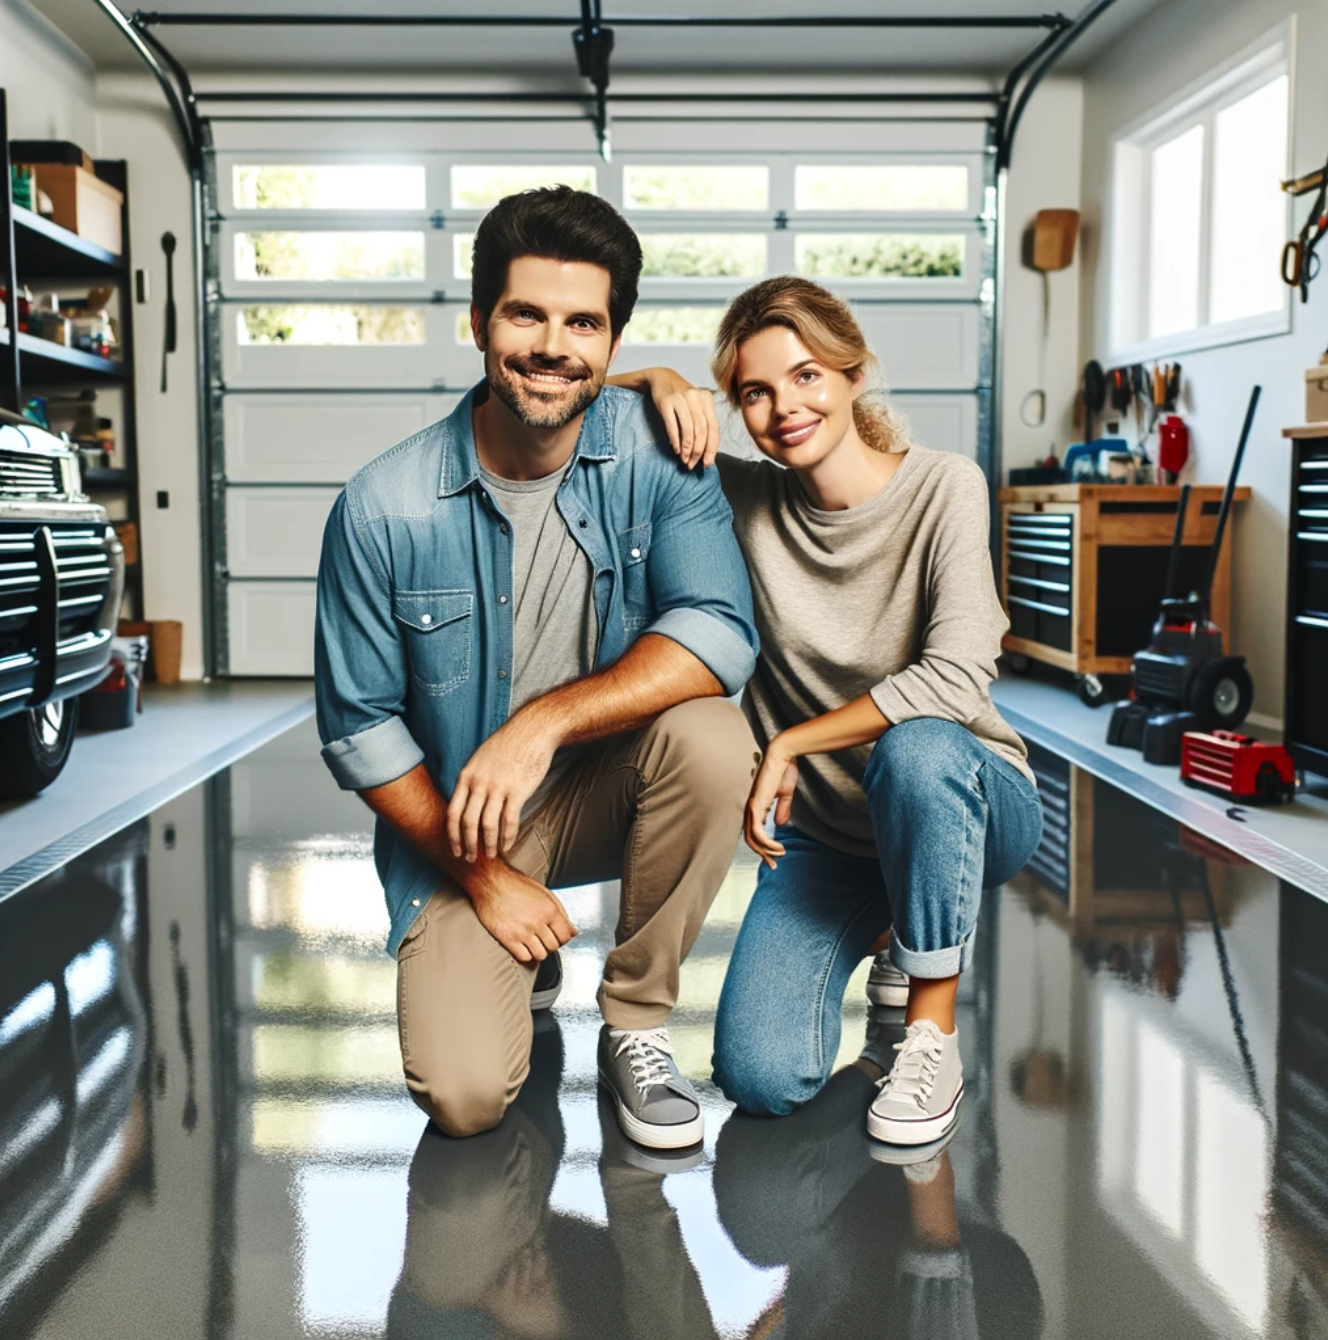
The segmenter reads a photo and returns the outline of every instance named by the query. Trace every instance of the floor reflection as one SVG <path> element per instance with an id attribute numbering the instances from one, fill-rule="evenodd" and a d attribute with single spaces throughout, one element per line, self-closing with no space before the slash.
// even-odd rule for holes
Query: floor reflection
<path id="1" fill-rule="evenodd" d="M 594 1088 L 595 986 L 613 921 L 614 890 L 586 886 L 565 899 L 583 933 L 567 952 L 565 996 L 537 1031 L 531 1081 L 498 1131 L 461 1143 L 429 1131 L 400 1084 L 385 917 L 372 869 L 367 811 L 325 778 L 310 727 L 299 727 L 0 909 L 0 1335 L 78 1340 L 284 1340 L 296 1337 L 764 1338 L 1125 1336 L 1322 1337 L 1328 1328 L 1328 908 L 1054 757 L 1036 750 L 1047 836 L 1029 868 L 987 901 L 959 1013 L 968 1097 L 955 1140 L 910 1167 L 883 1160 L 861 1129 L 872 1085 L 852 1063 L 868 1029 L 897 1029 L 898 1016 L 868 1015 L 861 971 L 850 986 L 840 1070 L 817 1100 L 781 1122 L 735 1116 L 708 1082 L 710 1031 L 728 954 L 755 878 L 755 864 L 740 852 L 689 964 L 674 1028 L 682 1069 L 701 1084 L 709 1128 L 703 1153 L 680 1161 L 629 1147 Z"/>

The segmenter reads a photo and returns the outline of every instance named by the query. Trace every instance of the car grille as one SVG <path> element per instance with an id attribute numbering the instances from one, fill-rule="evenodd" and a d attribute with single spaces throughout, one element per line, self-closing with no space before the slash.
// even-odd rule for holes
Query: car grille
<path id="1" fill-rule="evenodd" d="M 98 627 L 97 617 L 114 575 L 104 549 L 105 524 L 50 524 L 58 571 L 59 637 L 61 642 L 93 633 Z M 6 655 L 30 653 L 39 601 L 40 582 L 32 525 L 0 527 L 0 661 Z"/>
<path id="2" fill-rule="evenodd" d="M 40 498 L 45 499 L 62 497 L 64 493 L 60 460 L 57 458 L 11 450 L 0 450 L 0 498 Z"/>

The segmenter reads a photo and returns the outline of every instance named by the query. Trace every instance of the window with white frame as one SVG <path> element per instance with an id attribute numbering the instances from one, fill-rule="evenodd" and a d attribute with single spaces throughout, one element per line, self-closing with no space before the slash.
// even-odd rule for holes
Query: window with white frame
<path id="1" fill-rule="evenodd" d="M 1156 356 L 1286 331 L 1290 318 L 1289 291 L 1280 279 L 1279 260 L 1288 229 L 1288 204 L 1279 182 L 1286 175 L 1289 137 L 1289 32 L 1283 31 L 1117 138 L 1114 144 L 1111 270 L 1111 338 L 1114 361 Z"/>

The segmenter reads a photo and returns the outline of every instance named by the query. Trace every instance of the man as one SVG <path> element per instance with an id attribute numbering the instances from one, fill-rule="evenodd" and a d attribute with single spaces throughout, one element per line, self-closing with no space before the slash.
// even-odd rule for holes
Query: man
<path id="1" fill-rule="evenodd" d="M 552 888 L 622 877 L 621 915 L 600 991 L 599 1068 L 627 1135 L 652 1148 L 683 1148 L 702 1139 L 701 1106 L 673 1062 L 666 1024 L 677 993 L 679 970 L 732 858 L 756 752 L 732 695 L 750 676 L 756 647 L 748 582 L 716 476 L 685 471 L 635 393 L 603 385 L 636 299 L 642 252 L 632 229 L 598 197 L 562 187 L 507 196 L 481 221 L 473 251 L 471 326 L 487 375 L 451 415 L 368 464 L 348 484 L 329 516 L 319 576 L 315 682 L 324 758 L 341 786 L 358 791 L 379 817 L 374 851 L 392 919 L 388 948 L 398 959 L 398 1023 L 406 1081 L 417 1102 L 447 1134 L 462 1136 L 495 1127 L 528 1073 L 533 1006 L 550 1004 L 561 980 L 557 952 L 576 932 Z"/>

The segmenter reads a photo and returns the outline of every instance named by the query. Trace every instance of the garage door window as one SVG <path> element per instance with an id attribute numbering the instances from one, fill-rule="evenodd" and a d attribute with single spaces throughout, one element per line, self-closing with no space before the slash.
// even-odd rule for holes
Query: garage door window
<path id="1" fill-rule="evenodd" d="M 363 232 L 321 231 L 247 231 L 235 233 L 235 277 L 240 280 L 301 283 L 318 282 L 420 280 L 425 279 L 425 240 L 423 231 L 385 231 Z"/>
<path id="2" fill-rule="evenodd" d="M 384 210 L 407 211 L 424 209 L 426 186 L 424 166 L 383 164 L 235 164 L 232 169 L 232 188 L 235 207 L 242 210 L 317 210 L 355 212 Z"/>
<path id="3" fill-rule="evenodd" d="M 265 345 L 346 346 L 392 344 L 423 344 L 425 339 L 424 315 L 422 309 L 371 305 L 325 304 L 300 305 L 255 305 L 241 307 L 237 315 L 237 337 L 242 344 Z"/>

